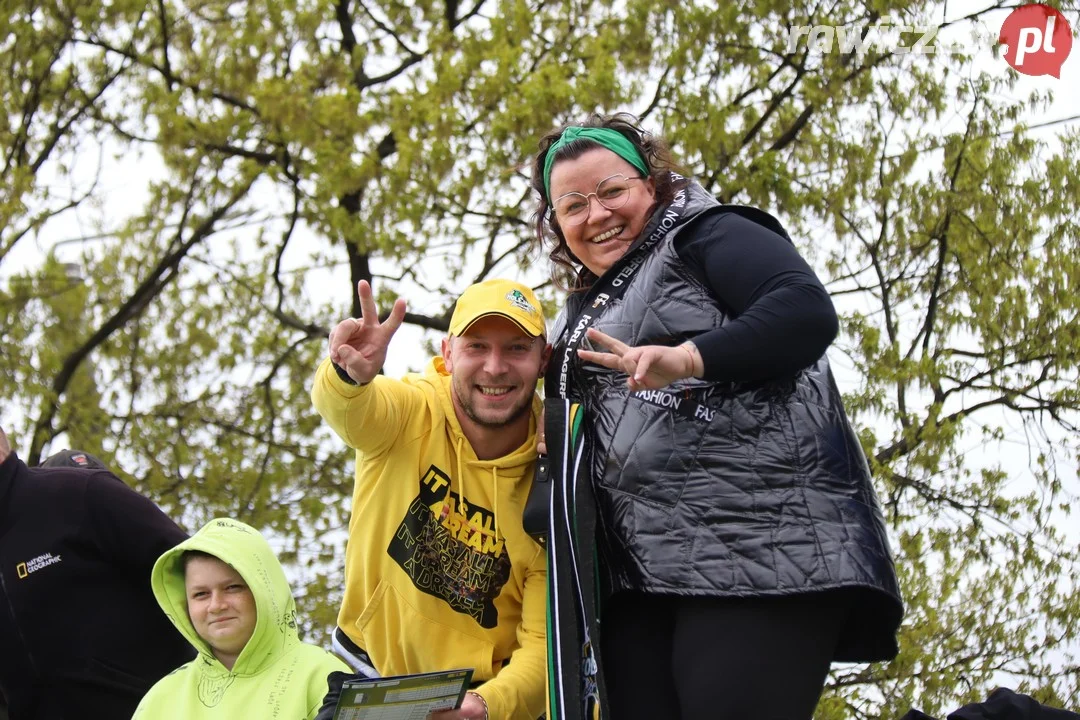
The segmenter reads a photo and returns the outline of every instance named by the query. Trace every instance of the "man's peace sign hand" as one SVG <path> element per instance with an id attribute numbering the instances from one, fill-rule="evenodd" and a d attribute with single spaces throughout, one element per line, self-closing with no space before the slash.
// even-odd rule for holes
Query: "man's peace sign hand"
<path id="1" fill-rule="evenodd" d="M 361 307 L 361 319 L 345 319 L 334 327 L 329 336 L 329 351 L 331 361 L 346 371 L 353 380 L 361 384 L 370 382 L 380 371 L 385 361 L 387 348 L 392 337 L 401 325 L 406 311 L 406 302 L 402 299 L 397 299 L 389 316 L 385 321 L 380 322 L 371 287 L 367 281 L 361 280 L 358 284 L 358 295 Z"/>

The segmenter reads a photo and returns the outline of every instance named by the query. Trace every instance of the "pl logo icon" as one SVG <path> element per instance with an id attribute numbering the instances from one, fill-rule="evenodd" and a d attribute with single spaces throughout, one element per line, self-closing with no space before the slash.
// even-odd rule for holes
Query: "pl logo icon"
<path id="1" fill-rule="evenodd" d="M 1032 76 L 1051 75 L 1060 80 L 1061 67 L 1070 54 L 1072 46 L 1072 31 L 1064 15 L 1056 9 L 1044 4 L 1028 4 L 1015 9 L 1003 22 L 997 42 L 1007 47 L 1004 57 L 1007 63 L 1020 73 Z"/>

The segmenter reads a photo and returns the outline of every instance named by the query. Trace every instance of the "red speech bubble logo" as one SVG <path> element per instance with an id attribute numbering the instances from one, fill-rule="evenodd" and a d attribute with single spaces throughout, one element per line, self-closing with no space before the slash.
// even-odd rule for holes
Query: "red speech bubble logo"
<path id="1" fill-rule="evenodd" d="M 1009 65 L 1021 73 L 1032 76 L 1051 75 L 1059 80 L 1061 67 L 1070 54 L 1072 46 L 1072 31 L 1064 15 L 1056 9 L 1043 4 L 1029 4 L 1017 8 L 1005 19 L 1000 30 L 998 42 L 1008 46 L 1004 56 Z"/>

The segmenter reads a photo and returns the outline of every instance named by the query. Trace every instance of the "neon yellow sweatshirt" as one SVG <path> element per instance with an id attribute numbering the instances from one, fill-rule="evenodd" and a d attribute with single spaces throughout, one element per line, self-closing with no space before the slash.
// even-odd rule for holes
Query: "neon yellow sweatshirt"
<path id="1" fill-rule="evenodd" d="M 274 718 L 278 720 L 313 720 L 327 691 L 327 676 L 334 671 L 350 672 L 348 667 L 339 659 L 323 649 L 300 641 L 296 628 L 294 599 L 282 568 L 267 541 L 252 527 L 231 519 L 215 519 L 189 539 L 163 554 L 156 562 L 150 578 L 154 595 L 170 620 L 197 650 L 198 656 L 156 683 L 146 694 L 136 710 L 132 720 L 233 720 L 237 718 Z M 199 550 L 215 556 L 234 567 L 250 588 L 256 603 L 257 620 L 253 634 L 229 671 L 214 656 L 209 645 L 196 632 L 188 616 L 181 556 L 185 550 Z"/>
<path id="2" fill-rule="evenodd" d="M 546 692 L 546 557 L 543 549 L 522 530 L 522 514 L 531 483 L 535 456 L 535 426 L 542 403 L 535 397 L 529 438 L 511 454 L 494 460 L 479 460 L 459 425 L 450 396 L 450 377 L 440 357 L 435 357 L 423 375 L 411 374 L 399 380 L 378 376 L 369 385 L 355 386 L 341 381 L 327 359 L 317 371 L 311 396 L 318 412 L 347 444 L 356 449 L 356 473 L 345 568 L 345 593 L 338 621 L 342 630 L 370 656 L 383 676 L 472 667 L 493 720 L 534 720 L 544 712 Z"/>

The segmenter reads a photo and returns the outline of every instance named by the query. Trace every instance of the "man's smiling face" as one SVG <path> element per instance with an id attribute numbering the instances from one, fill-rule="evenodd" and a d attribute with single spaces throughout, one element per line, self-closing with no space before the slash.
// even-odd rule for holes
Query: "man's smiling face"
<path id="1" fill-rule="evenodd" d="M 530 337 L 517 324 L 504 317 L 493 315 L 480 318 L 469 326 L 463 335 L 450 338 L 444 346 L 444 362 L 451 375 L 453 401 L 467 420 L 485 428 L 501 427 L 517 420 L 530 411 L 536 386 L 545 358 L 545 340 L 541 337 Z"/>

